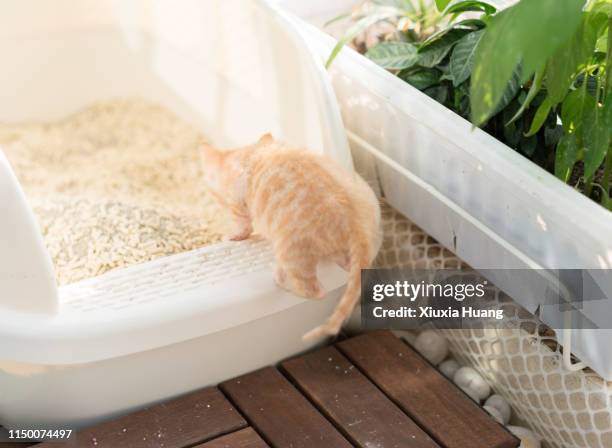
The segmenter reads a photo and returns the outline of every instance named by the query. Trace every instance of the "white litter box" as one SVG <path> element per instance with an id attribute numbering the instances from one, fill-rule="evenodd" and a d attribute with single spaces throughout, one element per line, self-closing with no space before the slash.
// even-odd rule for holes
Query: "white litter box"
<path id="1" fill-rule="evenodd" d="M 272 254 L 266 242 L 223 243 L 115 271 L 57 289 L 50 260 L 31 211 L 14 175 L 0 150 L 0 317 L 0 424 L 10 428 L 79 427 L 267 365 L 315 344 L 301 341 L 302 334 L 323 322 L 334 307 L 346 274 L 334 266 L 323 267 L 320 274 L 329 296 L 321 302 L 304 301 L 277 288 L 272 279 Z M 229 146 L 252 142 L 267 130 L 290 143 L 330 154 L 347 166 L 351 164 L 340 116 L 322 65 L 313 58 L 302 41 L 287 24 L 285 16 L 261 0 L 154 0 L 134 2 L 104 0 L 28 0 L 0 3 L 0 52 L 3 66 L 0 76 L 0 122 L 46 121 L 59 119 L 97 100 L 136 95 L 162 104 L 201 129 L 215 144 Z"/>

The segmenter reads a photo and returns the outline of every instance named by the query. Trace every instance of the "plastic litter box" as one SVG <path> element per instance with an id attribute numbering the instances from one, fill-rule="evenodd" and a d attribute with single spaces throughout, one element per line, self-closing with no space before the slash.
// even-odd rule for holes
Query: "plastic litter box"
<path id="1" fill-rule="evenodd" d="M 305 349 L 318 341 L 304 342 L 300 338 L 308 330 L 324 321 L 335 305 L 347 276 L 336 266 L 321 266 L 321 280 L 330 294 L 321 302 L 305 301 L 281 290 L 273 283 L 271 250 L 265 242 L 222 243 L 118 270 L 60 288 L 55 285 L 52 265 L 30 208 L 9 165 L 0 150 L 0 202 L 3 211 L 0 220 L 0 424 L 9 428 L 78 427 L 247 372 Z M 268 130 L 292 144 L 328 153 L 349 167 L 351 159 L 335 100 L 321 63 L 314 58 L 280 11 L 260 0 L 115 1 L 107 0 L 27 0 L 0 3 L 0 53 L 2 57 L 0 122 L 56 120 L 92 102 L 115 97 L 137 96 L 160 103 L 202 130 L 216 145 L 229 146 L 250 143 Z"/>

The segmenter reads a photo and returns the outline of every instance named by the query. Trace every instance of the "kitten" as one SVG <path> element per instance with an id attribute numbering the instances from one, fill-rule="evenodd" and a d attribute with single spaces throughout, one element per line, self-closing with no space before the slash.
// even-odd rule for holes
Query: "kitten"
<path id="1" fill-rule="evenodd" d="M 323 260 L 331 260 L 349 272 L 348 285 L 337 307 L 327 322 L 304 335 L 305 339 L 337 334 L 359 300 L 361 291 L 360 270 L 368 267 L 378 252 L 381 242 L 379 202 L 370 187 L 356 174 L 347 172 L 330 158 L 302 150 L 292 149 L 276 141 L 267 133 L 254 145 L 225 151 L 203 144 L 204 181 L 217 200 L 230 211 L 237 228 L 236 232 L 229 237 L 233 240 L 247 239 L 255 231 L 272 242 L 276 260 L 275 280 L 278 285 L 302 297 L 321 300 L 326 294 L 317 278 L 317 264 Z"/>

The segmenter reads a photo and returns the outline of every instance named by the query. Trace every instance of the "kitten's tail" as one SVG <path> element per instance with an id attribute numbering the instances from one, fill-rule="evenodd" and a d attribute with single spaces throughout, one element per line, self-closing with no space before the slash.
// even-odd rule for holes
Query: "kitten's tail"
<path id="1" fill-rule="evenodd" d="M 370 246 L 367 239 L 360 235 L 354 237 L 350 247 L 350 256 L 349 275 L 346 289 L 336 308 L 326 323 L 310 331 L 303 336 L 304 340 L 311 339 L 323 336 L 334 336 L 339 332 L 342 325 L 350 316 L 355 306 L 359 302 L 361 291 L 361 270 L 369 265 L 370 261 Z"/>

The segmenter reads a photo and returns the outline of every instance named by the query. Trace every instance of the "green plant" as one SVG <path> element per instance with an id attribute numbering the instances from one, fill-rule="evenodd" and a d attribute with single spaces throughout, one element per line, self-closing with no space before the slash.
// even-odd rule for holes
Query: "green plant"
<path id="1" fill-rule="evenodd" d="M 422 40 L 409 42 L 404 40 L 383 42 L 368 50 L 366 56 L 381 66 L 395 72 L 399 77 L 468 120 L 471 115 L 470 90 L 471 75 L 474 62 L 476 49 L 483 36 L 488 23 L 497 11 L 493 5 L 483 1 L 465 0 L 453 2 L 438 0 L 437 5 L 443 9 L 439 13 L 446 26 Z M 535 114 L 535 109 L 542 101 L 541 95 L 529 99 L 530 106 L 524 102 L 529 96 L 520 83 L 518 77 L 514 76 L 509 83 L 501 101 L 489 120 L 483 124 L 483 129 L 525 155 L 545 166 L 550 166 L 552 161 L 548 160 L 546 148 L 554 148 L 560 135 L 557 123 L 552 118 L 534 135 L 526 136 L 531 121 Z M 467 12 L 480 14 L 479 18 L 461 19 L 461 14 Z M 521 109 L 520 116 L 516 116 Z"/>
<path id="2" fill-rule="evenodd" d="M 529 105 L 532 98 L 542 97 L 526 135 L 534 135 L 551 115 L 562 123 L 562 134 L 554 149 L 554 173 L 564 181 L 575 181 L 577 167 L 585 194 L 599 200 L 605 207 L 612 208 L 610 197 L 610 183 L 612 175 L 612 74 L 608 68 L 612 59 L 612 44 L 608 30 L 612 21 L 612 0 L 521 0 L 519 3 L 492 17 L 476 51 L 470 94 L 472 113 L 471 118 L 474 124 L 483 125 L 495 111 L 508 82 L 517 73 L 521 83 L 529 83 L 531 87 L 528 97 L 524 104 Z"/>
<path id="3" fill-rule="evenodd" d="M 439 15 L 436 23 L 445 25 L 433 34 L 412 40 L 400 37 L 393 41 L 383 42 L 366 51 L 366 56 L 478 126 L 562 179 L 582 189 L 584 193 L 611 209 L 610 188 L 612 176 L 612 70 L 606 69 L 612 58 L 612 39 L 608 33 L 612 15 L 612 0 L 522 0 L 510 8 L 500 11 L 486 1 L 466 0 L 435 0 Z M 380 16 L 368 22 L 363 16 L 339 43 L 327 63 L 332 61 L 340 48 L 354 36 L 353 32 L 381 20 Z M 462 19 L 463 12 L 475 13 L 479 18 Z"/>
<path id="4" fill-rule="evenodd" d="M 441 13 L 429 6 L 425 0 L 370 0 L 364 2 L 351 14 L 344 14 L 332 20 L 327 24 L 350 16 L 355 22 L 338 41 L 327 61 L 328 67 L 344 46 L 352 41 L 361 33 L 379 23 L 384 22 L 390 24 L 395 30 L 394 41 L 418 42 L 435 33 L 444 22 L 445 18 Z"/>
<path id="5" fill-rule="evenodd" d="M 472 114 L 470 96 L 471 77 L 477 49 L 496 10 L 494 6 L 482 1 L 464 0 L 445 5 L 442 15 L 452 15 L 448 26 L 421 43 L 413 44 L 413 50 L 409 51 L 406 43 L 399 46 L 388 43 L 382 43 L 367 52 L 366 56 L 383 66 L 400 70 L 398 76 L 468 120 Z M 482 123 L 483 129 L 492 135 L 541 165 L 552 168 L 552 161 L 549 156 L 550 149 L 555 147 L 561 135 L 560 128 L 552 116 L 545 116 L 543 126 L 532 134 L 528 134 L 529 127 L 543 98 L 541 94 L 529 94 L 527 88 L 521 84 L 518 73 L 514 73 L 506 84 L 503 94 L 486 123 Z M 480 17 L 462 20 L 457 20 L 457 14 L 468 11 L 481 13 Z M 393 66 L 388 63 L 393 60 L 402 64 Z"/>

